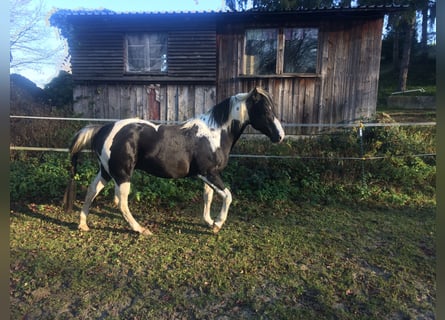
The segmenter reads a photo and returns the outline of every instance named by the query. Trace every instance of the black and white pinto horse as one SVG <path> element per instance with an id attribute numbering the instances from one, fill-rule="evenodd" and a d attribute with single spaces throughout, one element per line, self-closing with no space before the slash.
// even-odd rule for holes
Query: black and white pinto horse
<path id="1" fill-rule="evenodd" d="M 135 169 L 139 169 L 155 176 L 166 178 L 179 178 L 197 176 L 204 182 L 204 207 L 203 218 L 216 234 L 225 223 L 232 198 L 231 192 L 225 186 L 220 176 L 221 171 L 227 166 L 230 151 L 245 129 L 249 125 L 269 137 L 272 142 L 281 142 L 284 137 L 283 128 L 273 112 L 274 104 L 269 94 L 261 88 L 256 88 L 248 93 L 241 93 L 226 99 L 212 108 L 207 113 L 178 125 L 160 125 L 136 118 L 121 120 L 110 124 L 86 126 L 75 134 L 70 150 L 72 164 L 71 175 L 74 180 L 79 152 L 89 144 L 96 154 L 100 163 L 100 170 L 88 189 L 84 204 L 81 210 L 79 229 L 88 232 L 87 217 L 93 200 L 110 180 L 114 180 L 115 186 L 114 201 L 133 230 L 145 235 L 151 234 L 148 228 L 143 227 L 135 220 L 128 207 L 128 198 L 130 190 L 130 179 Z M 209 214 L 214 191 L 222 198 L 222 209 L 214 221 Z M 71 197 L 70 204 L 65 203 L 65 207 L 72 207 L 73 197 Z"/>

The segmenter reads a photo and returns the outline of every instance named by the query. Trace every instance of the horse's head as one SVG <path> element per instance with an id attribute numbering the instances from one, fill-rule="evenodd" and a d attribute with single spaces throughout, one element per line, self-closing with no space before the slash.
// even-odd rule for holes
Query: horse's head
<path id="1" fill-rule="evenodd" d="M 247 94 L 246 103 L 247 111 L 248 109 L 249 122 L 252 126 L 254 128 L 269 137 L 272 142 L 281 142 L 284 138 L 285 134 L 280 122 L 276 117 L 273 111 L 274 109 L 274 104 L 268 92 L 260 88 L 255 88 Z"/>

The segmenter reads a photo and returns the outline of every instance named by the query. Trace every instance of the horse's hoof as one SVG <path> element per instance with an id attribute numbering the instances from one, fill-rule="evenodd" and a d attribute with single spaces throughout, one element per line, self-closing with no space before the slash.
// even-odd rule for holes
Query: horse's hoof
<path id="1" fill-rule="evenodd" d="M 212 228 L 212 231 L 215 235 L 216 234 L 220 231 L 221 227 L 218 227 L 218 226 L 214 224 Z"/>
<path id="2" fill-rule="evenodd" d="M 88 226 L 85 224 L 79 224 L 78 229 L 82 231 L 86 232 L 90 230 Z"/>
<path id="3" fill-rule="evenodd" d="M 141 235 L 146 236 L 150 236 L 154 234 L 147 228 L 143 228 L 140 232 Z"/>

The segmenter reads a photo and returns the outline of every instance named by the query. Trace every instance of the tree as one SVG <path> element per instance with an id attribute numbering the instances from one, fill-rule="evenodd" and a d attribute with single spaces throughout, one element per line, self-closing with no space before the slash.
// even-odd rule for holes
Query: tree
<path id="1" fill-rule="evenodd" d="M 399 91 L 406 91 L 406 87 L 408 76 L 409 65 L 411 57 L 412 45 L 413 38 L 415 33 L 416 21 L 416 17 L 415 12 L 411 12 L 413 11 L 407 13 L 403 20 L 404 25 L 404 31 L 405 35 L 404 36 L 402 58 L 400 61 L 399 79 L 398 88 Z"/>
<path id="2" fill-rule="evenodd" d="M 402 5 L 408 5 L 408 9 L 390 14 L 388 18 L 387 32 L 393 37 L 393 59 L 394 69 L 399 71 L 398 91 L 405 91 L 407 83 L 409 67 L 412 53 L 412 46 L 416 41 L 417 19 L 416 19 L 418 11 L 422 15 L 421 42 L 425 46 L 421 46 L 425 53 L 427 49 L 428 29 L 428 20 L 430 25 L 434 24 L 435 18 L 435 14 L 436 0 L 395 0 L 389 4 Z M 388 4 L 385 0 L 358 0 L 358 5 L 377 5 Z M 401 43 L 401 48 L 398 47 Z M 402 50 L 400 56 L 400 49 Z"/>
<path id="3" fill-rule="evenodd" d="M 71 107 L 73 100 L 73 84 L 72 75 L 65 71 L 60 71 L 57 77 L 53 78 L 49 83 L 45 85 L 44 91 L 48 102 L 51 106 L 55 106 L 59 108 Z"/>
<path id="4" fill-rule="evenodd" d="M 252 9 L 259 9 L 263 10 L 274 11 L 290 9 L 310 8 L 323 7 L 329 7 L 333 5 L 339 1 L 333 0 L 226 0 L 226 6 L 230 9 L 234 11 L 242 11 L 248 9 L 250 4 Z M 343 2 L 344 0 L 340 0 Z"/>
<path id="5" fill-rule="evenodd" d="M 47 14 L 45 13 L 43 0 L 38 0 L 34 2 L 31 0 L 10 0 L 10 68 L 14 73 L 27 68 L 38 70 L 43 67 L 41 66 L 59 64 L 62 68 L 67 56 L 64 44 L 50 42 L 48 32 L 51 32 L 47 19 Z"/>
<path id="6" fill-rule="evenodd" d="M 428 42 L 430 34 L 429 28 L 432 28 L 435 23 L 436 17 L 436 0 L 423 0 L 423 3 L 421 9 L 422 20 L 421 35 L 421 48 L 423 56 L 427 56 L 428 52 Z"/>

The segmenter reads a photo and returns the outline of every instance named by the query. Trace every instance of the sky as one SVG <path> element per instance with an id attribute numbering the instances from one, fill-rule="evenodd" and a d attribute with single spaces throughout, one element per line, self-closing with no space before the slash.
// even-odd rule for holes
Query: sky
<path id="1" fill-rule="evenodd" d="M 73 10 L 100 9 L 107 9 L 119 12 L 125 12 L 176 11 L 211 11 L 226 10 L 225 4 L 225 0 L 74 0 L 43 0 L 45 11 L 51 12 L 55 9 L 69 9 Z M 19 71 L 14 70 L 10 70 L 11 73 L 16 72 L 32 81 L 42 88 L 53 78 L 57 76 L 62 67 L 62 62 L 60 58 L 55 58 L 55 62 L 37 69 L 23 69 Z M 46 25 L 45 30 L 45 36 L 47 36 L 48 46 L 56 47 L 64 42 L 60 37 L 56 28 Z M 40 0 L 31 0 L 30 7 L 35 7 Z"/>

